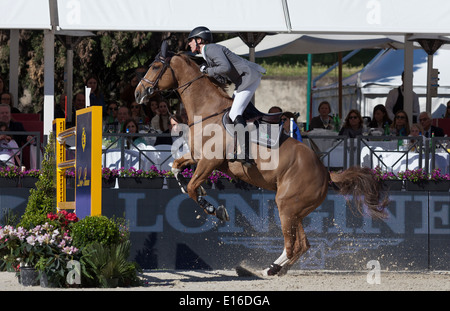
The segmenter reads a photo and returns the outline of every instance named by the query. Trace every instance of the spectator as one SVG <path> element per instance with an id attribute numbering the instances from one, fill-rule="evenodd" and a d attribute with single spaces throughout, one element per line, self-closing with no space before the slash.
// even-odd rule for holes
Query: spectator
<path id="1" fill-rule="evenodd" d="M 144 124 L 148 124 L 149 122 L 149 120 L 145 113 L 143 109 L 143 106 L 138 104 L 136 101 L 133 101 L 130 106 L 130 110 L 131 116 L 138 124 L 141 128 Z"/>
<path id="2" fill-rule="evenodd" d="M 11 113 L 21 113 L 21 111 L 17 108 L 14 106 L 14 102 L 12 94 L 7 92 L 3 92 L 0 96 L 1 98 L 1 104 L 8 104 L 11 108 Z"/>
<path id="3" fill-rule="evenodd" d="M 157 114 L 159 102 L 156 98 L 157 97 L 152 97 L 148 103 L 144 106 L 144 110 L 146 114 L 150 121 L 151 123 L 151 121 Z"/>
<path id="4" fill-rule="evenodd" d="M 272 106 L 268 111 L 268 113 L 278 113 L 282 112 L 282 109 L 280 107 L 276 106 Z"/>
<path id="5" fill-rule="evenodd" d="M 422 136 L 423 130 L 422 126 L 418 123 L 415 123 L 411 125 L 410 130 L 410 137 L 417 137 Z M 415 145 L 417 141 L 416 139 L 412 139 L 409 141 L 410 151 L 415 151 L 418 149 L 416 145 Z"/>
<path id="6" fill-rule="evenodd" d="M 445 112 L 444 118 L 450 118 L 450 101 L 448 101 L 446 107 L 446 114 Z"/>
<path id="7" fill-rule="evenodd" d="M 432 121 L 431 114 L 427 112 L 421 112 L 419 116 L 419 121 L 420 123 L 423 128 L 423 136 L 430 138 L 433 136 L 439 137 L 443 137 L 445 135 L 443 129 L 432 125 Z"/>
<path id="8" fill-rule="evenodd" d="M 74 115 L 75 115 L 75 111 L 78 110 L 86 108 L 85 94 L 84 93 L 80 91 L 81 92 L 76 93 L 74 97 L 73 104 Z"/>
<path id="9" fill-rule="evenodd" d="M 359 111 L 355 109 L 351 109 L 348 114 L 346 118 L 344 124 L 339 133 L 339 135 L 343 135 L 347 136 L 351 138 L 355 138 L 359 135 L 362 135 L 363 124 L 363 120 Z"/>
<path id="10" fill-rule="evenodd" d="M 404 71 L 401 76 L 402 80 L 402 85 L 399 87 L 391 90 L 388 94 L 385 104 L 386 109 L 388 113 L 389 118 L 393 121 L 396 112 L 400 110 L 404 110 L 404 98 L 403 94 L 404 90 Z M 412 104 L 413 110 L 413 121 L 415 123 L 420 110 L 419 102 L 417 94 L 413 91 L 413 100 Z"/>
<path id="11" fill-rule="evenodd" d="M 0 94 L 1 94 L 7 91 L 7 90 L 4 79 L 0 76 Z"/>
<path id="12" fill-rule="evenodd" d="M 110 133 L 117 133 L 118 129 L 118 118 L 117 120 L 118 114 L 119 104 L 115 101 L 109 101 L 107 104 L 107 108 L 106 115 L 104 118 L 105 127 L 104 131 Z"/>
<path id="13" fill-rule="evenodd" d="M 179 114 L 174 114 L 176 115 L 171 115 L 170 120 L 172 140 L 172 154 L 176 160 L 184 154 L 190 150 L 186 140 L 189 129 L 187 125 L 183 120 L 182 116 Z"/>
<path id="14" fill-rule="evenodd" d="M 369 128 L 379 128 L 383 129 L 386 123 L 390 126 L 392 124 L 392 120 L 390 119 L 385 106 L 381 104 L 374 106 L 373 112 L 372 119 L 370 123 L 369 124 Z"/>
<path id="15" fill-rule="evenodd" d="M 332 119 L 329 115 L 331 112 L 331 107 L 328 101 L 323 101 L 319 104 L 318 109 L 319 115 L 311 119 L 310 128 L 310 130 L 317 129 L 331 129 L 332 125 Z"/>
<path id="16" fill-rule="evenodd" d="M 9 166 L 14 166 L 16 165 L 20 167 L 21 163 L 19 158 L 20 152 L 19 148 L 16 142 L 12 137 L 2 133 L 8 131 L 7 123 L 3 122 L 0 122 L 0 166 L 8 165 Z"/>
<path id="17" fill-rule="evenodd" d="M 89 98 L 90 102 L 90 106 L 102 106 L 105 110 L 105 104 L 104 97 L 100 90 L 99 81 L 99 80 L 95 75 L 91 75 L 87 77 L 86 82 L 86 86 L 91 89 L 90 90 L 90 94 Z"/>
<path id="18" fill-rule="evenodd" d="M 170 129 L 170 124 L 169 117 L 170 117 L 168 105 L 167 101 L 163 99 L 158 103 L 158 107 L 157 114 L 151 121 L 151 125 L 157 132 L 162 133 L 167 133 Z"/>
<path id="19" fill-rule="evenodd" d="M 119 127 L 119 132 L 124 132 L 125 129 L 124 126 L 125 121 L 131 118 L 131 114 L 129 109 L 127 106 L 123 105 L 118 108 L 117 119 Z"/>
<path id="20" fill-rule="evenodd" d="M 6 104 L 0 104 L 0 122 L 4 122 L 9 130 L 10 131 L 17 131 L 26 132 L 22 123 L 11 120 L 11 109 L 10 105 Z M 23 135 L 14 135 L 16 136 L 11 137 L 16 141 L 19 146 L 23 146 L 29 137 L 28 138 Z"/>
<path id="21" fill-rule="evenodd" d="M 395 117 L 393 122 L 390 128 L 391 134 L 393 134 L 397 136 L 408 136 L 410 133 L 409 119 L 405 111 L 401 110 L 398 110 L 395 115 Z"/>
<path id="22" fill-rule="evenodd" d="M 66 110 L 65 102 L 66 94 L 62 93 L 59 99 L 59 100 L 58 104 L 55 104 L 54 111 L 54 118 L 64 118 L 66 117 L 65 108 Z"/>
<path id="23" fill-rule="evenodd" d="M 130 136 L 132 137 L 126 137 L 125 144 L 125 148 L 130 149 L 135 149 L 139 144 L 143 144 L 146 145 L 146 143 L 144 137 L 134 136 Z M 122 133 L 134 134 L 138 133 L 138 123 L 132 118 L 128 118 L 130 119 L 125 120 L 123 124 L 124 124 Z"/>
<path id="24" fill-rule="evenodd" d="M 189 124 L 189 122 L 187 112 L 185 108 L 183 106 L 180 110 L 180 115 L 182 120 L 184 124 Z"/>
<path id="25" fill-rule="evenodd" d="M 293 122 L 293 126 L 292 130 L 293 134 L 293 138 L 301 142 L 302 142 L 302 138 L 300 132 L 300 130 L 297 124 L 297 118 L 294 113 L 290 112 L 283 112 L 281 119 L 283 126 L 284 133 L 290 136 L 291 128 L 290 129 L 291 124 L 290 119 L 294 119 Z"/>
<path id="26" fill-rule="evenodd" d="M 124 101 L 130 107 L 135 100 L 135 97 L 134 92 L 137 86 L 140 81 L 144 76 L 147 70 L 145 67 L 138 67 L 134 72 L 129 82 L 123 89 L 120 95 L 120 100 Z"/>

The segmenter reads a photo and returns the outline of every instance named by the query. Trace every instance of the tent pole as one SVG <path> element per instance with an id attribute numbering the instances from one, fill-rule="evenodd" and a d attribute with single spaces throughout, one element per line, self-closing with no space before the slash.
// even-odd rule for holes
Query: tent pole
<path id="1" fill-rule="evenodd" d="M 404 110 L 408 116 L 411 124 L 413 123 L 413 92 L 413 67 L 414 63 L 413 46 L 413 42 L 409 40 L 410 35 L 405 35 L 404 46 L 404 78 L 403 82 L 404 88 Z"/>
<path id="2" fill-rule="evenodd" d="M 305 130 L 308 131 L 309 129 L 309 125 L 311 117 L 311 91 L 312 71 L 312 54 L 308 54 L 308 60 L 307 79 L 307 103 L 306 122 L 306 126 Z"/>
<path id="3" fill-rule="evenodd" d="M 342 111 L 343 95 L 342 90 L 343 84 L 342 65 L 342 52 L 339 52 L 338 54 L 339 70 L 338 68 L 339 90 L 339 117 L 342 118 Z"/>

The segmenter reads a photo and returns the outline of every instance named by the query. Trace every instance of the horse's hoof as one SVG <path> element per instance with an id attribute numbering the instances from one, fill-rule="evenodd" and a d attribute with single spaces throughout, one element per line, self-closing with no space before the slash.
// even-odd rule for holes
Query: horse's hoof
<path id="1" fill-rule="evenodd" d="M 218 207 L 215 212 L 217 218 L 223 221 L 229 221 L 229 215 L 226 209 L 223 205 L 222 205 Z"/>

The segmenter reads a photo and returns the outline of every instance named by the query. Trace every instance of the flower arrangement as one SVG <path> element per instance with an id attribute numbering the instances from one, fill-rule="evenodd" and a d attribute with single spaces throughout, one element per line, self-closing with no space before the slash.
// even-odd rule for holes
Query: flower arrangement
<path id="1" fill-rule="evenodd" d="M 128 168 L 130 169 L 120 168 L 118 171 L 118 177 L 124 177 L 143 178 L 147 178 L 164 177 L 164 172 L 159 171 L 156 167 L 155 165 L 151 166 L 150 170 L 146 170 L 136 169 L 134 167 Z"/>
<path id="2" fill-rule="evenodd" d="M 226 174 L 220 171 L 216 170 L 214 170 L 208 178 L 208 181 L 212 184 L 217 184 L 219 180 L 219 179 L 224 178 L 228 180 L 230 182 L 232 182 L 232 178 Z"/>
<path id="3" fill-rule="evenodd" d="M 448 174 L 441 174 L 441 170 L 440 169 L 436 169 L 432 170 L 428 175 L 426 172 L 423 168 L 418 168 L 420 169 L 408 170 L 407 170 L 403 172 L 399 172 L 398 174 L 399 178 L 408 181 L 415 183 L 418 183 L 431 180 L 434 181 L 441 181 L 450 180 L 450 175 Z"/>
<path id="4" fill-rule="evenodd" d="M 20 177 L 22 173 L 21 172 L 20 168 L 15 166 L 9 167 L 11 166 L 7 166 L 3 167 L 0 167 L 0 177 L 7 178 L 16 178 Z"/>
<path id="5" fill-rule="evenodd" d="M 108 181 L 112 180 L 117 177 L 119 176 L 119 171 L 117 169 L 103 168 L 102 169 L 102 178 Z"/>
<path id="6" fill-rule="evenodd" d="M 394 180 L 401 180 L 392 172 L 382 171 L 381 167 L 378 166 L 373 169 L 372 168 L 372 172 L 374 177 L 377 181 Z"/>
<path id="7" fill-rule="evenodd" d="M 31 170 L 26 170 L 22 171 L 21 170 L 20 177 L 30 177 L 39 178 L 40 174 L 40 170 L 36 169 L 29 169 Z"/>

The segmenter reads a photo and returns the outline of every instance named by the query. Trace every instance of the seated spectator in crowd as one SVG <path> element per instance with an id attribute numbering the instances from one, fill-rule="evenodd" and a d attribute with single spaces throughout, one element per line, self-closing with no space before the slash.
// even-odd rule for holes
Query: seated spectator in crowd
<path id="1" fill-rule="evenodd" d="M 64 92 L 63 94 L 61 94 L 58 102 L 54 107 L 54 118 L 64 118 L 66 117 L 65 108 L 66 110 L 66 105 L 65 101 L 66 95 Z M 40 111 L 41 115 L 42 115 L 43 111 Z"/>
<path id="2" fill-rule="evenodd" d="M 324 101 L 319 104 L 318 109 L 319 115 L 311 119 L 310 128 L 309 127 L 310 130 L 317 129 L 329 129 L 333 126 L 332 122 L 332 118 L 329 114 L 331 113 L 331 107 L 329 103 L 330 102 Z"/>
<path id="3" fill-rule="evenodd" d="M 118 131 L 118 118 L 117 120 L 118 114 L 119 106 L 118 102 L 114 101 L 109 101 L 107 104 L 106 116 L 104 118 L 104 123 L 105 129 L 104 127 L 104 132 L 113 133 L 117 133 Z"/>
<path id="4" fill-rule="evenodd" d="M 87 77 L 86 82 L 86 86 L 90 89 L 90 93 L 89 98 L 90 106 L 101 106 L 105 111 L 105 104 L 104 97 L 100 89 L 99 81 L 98 77 L 92 74 Z"/>
<path id="5" fill-rule="evenodd" d="M 136 120 L 136 121 L 141 128 L 143 126 L 141 125 L 147 124 L 149 123 L 149 119 L 146 115 L 143 108 L 143 105 L 139 105 L 136 101 L 133 101 L 130 106 L 131 117 Z"/>
<path id="6" fill-rule="evenodd" d="M 120 132 L 124 132 L 125 128 L 125 121 L 131 118 L 131 114 L 129 108 L 125 105 L 123 105 L 118 108 L 117 119 L 119 128 L 118 131 Z"/>
<path id="7" fill-rule="evenodd" d="M 450 101 L 448 101 L 446 107 L 446 113 L 444 114 L 444 118 L 450 118 Z"/>
<path id="8" fill-rule="evenodd" d="M 6 104 L 0 104 L 0 122 L 4 122 L 6 125 L 9 131 L 16 131 L 25 132 L 24 125 L 20 122 L 13 121 L 11 118 L 11 109 L 10 105 Z M 24 145 L 27 140 L 27 136 L 26 138 L 25 135 L 16 135 L 12 137 L 17 143 L 20 147 Z"/>
<path id="9" fill-rule="evenodd" d="M 282 109 L 280 107 L 276 106 L 272 106 L 268 111 L 268 113 L 278 113 L 282 112 Z"/>
<path id="10" fill-rule="evenodd" d="M 394 120 L 390 128 L 391 134 L 395 135 L 396 136 L 408 136 L 410 133 L 410 129 L 408 116 L 405 111 L 401 110 L 398 110 L 395 114 Z"/>
<path id="11" fill-rule="evenodd" d="M 136 68 L 131 77 L 129 81 L 129 83 L 127 83 L 123 89 L 120 94 L 120 100 L 124 102 L 129 106 L 135 101 L 135 97 L 134 92 L 137 86 L 140 81 L 145 75 L 147 68 L 143 67 L 139 67 L 137 68 Z"/>
<path id="12" fill-rule="evenodd" d="M 189 129 L 187 125 L 183 120 L 182 116 L 179 114 L 175 114 L 170 116 L 170 120 L 172 140 L 172 153 L 174 158 L 178 158 L 190 150 L 187 142 L 185 138 L 187 138 L 187 134 L 189 133 Z"/>
<path id="13" fill-rule="evenodd" d="M 353 110 L 350 110 L 345 119 L 344 124 L 339 133 L 339 135 L 342 135 L 347 136 L 351 138 L 355 138 L 359 135 L 362 135 L 363 124 L 363 120 L 359 111 L 355 109 L 351 109 Z"/>
<path id="14" fill-rule="evenodd" d="M 4 91 L 5 93 L 7 89 L 6 87 L 5 82 L 3 78 L 3 77 L 0 76 L 0 94 L 4 93 Z"/>
<path id="15" fill-rule="evenodd" d="M 369 128 L 379 128 L 383 129 L 387 122 L 390 128 L 391 123 L 392 125 L 392 120 L 390 119 L 385 106 L 381 104 L 374 106 L 373 112 L 372 119 L 370 123 L 369 124 Z"/>
<path id="16" fill-rule="evenodd" d="M 3 104 L 8 104 L 11 108 L 11 113 L 21 113 L 21 111 L 17 108 L 14 106 L 14 102 L 12 94 L 7 92 L 3 92 L 0 96 L 1 101 L 0 103 Z"/>
<path id="17" fill-rule="evenodd" d="M 423 136 L 430 138 L 433 136 L 438 137 L 442 137 L 445 135 L 443 129 L 432 125 L 432 121 L 431 114 L 427 112 L 421 112 L 419 116 L 419 121 L 423 128 Z"/>
<path id="18" fill-rule="evenodd" d="M 169 107 L 167 101 L 163 99 L 159 102 L 158 107 L 157 114 L 151 121 L 151 125 L 157 132 L 162 133 L 168 133 L 170 129 L 170 124 L 169 117 L 170 119 Z"/>
<path id="19" fill-rule="evenodd" d="M 0 122 L 0 166 L 20 166 L 21 164 L 19 157 L 20 153 L 19 148 L 16 142 L 12 137 L 2 133 L 8 131 L 7 123 L 3 122 Z"/>
<path id="20" fill-rule="evenodd" d="M 422 126 L 418 123 L 415 123 L 411 125 L 410 130 L 410 137 L 417 137 L 422 136 L 423 130 Z M 410 141 L 410 145 L 414 145 L 415 144 L 417 140 L 415 139 L 411 139 Z M 412 146 L 411 151 L 415 151 L 417 149 L 416 146 Z"/>
<path id="21" fill-rule="evenodd" d="M 139 144 L 143 144 L 146 145 L 146 143 L 144 137 L 137 136 L 133 136 L 131 137 L 126 137 L 125 142 L 125 148 L 130 149 L 136 149 L 136 148 Z M 124 125 L 122 133 L 134 134 L 138 133 L 138 123 L 132 118 L 130 118 L 124 121 Z"/>
<path id="22" fill-rule="evenodd" d="M 281 120 L 283 124 L 283 129 L 284 133 L 290 136 L 291 126 L 291 124 L 290 119 L 293 118 L 294 119 L 292 131 L 293 133 L 293 138 L 301 142 L 302 142 L 302 138 L 300 132 L 300 130 L 297 124 L 296 116 L 291 112 L 283 112 L 282 117 L 281 115 Z"/>

